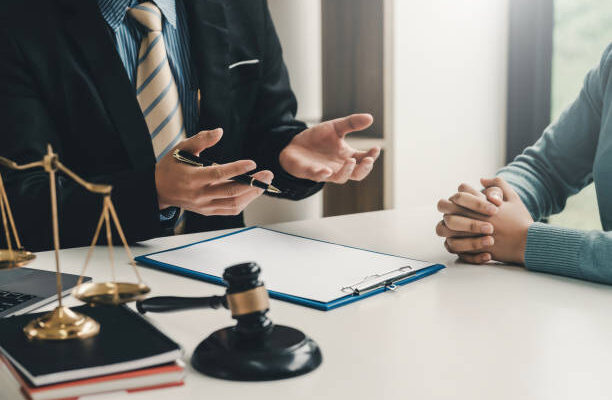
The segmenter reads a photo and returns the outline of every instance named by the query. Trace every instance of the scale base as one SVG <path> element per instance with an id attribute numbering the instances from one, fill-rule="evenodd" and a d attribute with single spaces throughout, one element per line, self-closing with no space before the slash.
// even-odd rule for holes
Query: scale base
<path id="1" fill-rule="evenodd" d="M 301 375 L 316 369 L 322 363 L 322 356 L 318 344 L 297 329 L 275 324 L 271 332 L 258 341 L 245 340 L 237 335 L 233 326 L 216 331 L 198 345 L 193 354 L 191 361 L 194 368 L 203 374 L 222 379 L 241 381 L 263 381 L 283 379 Z"/>
<path id="2" fill-rule="evenodd" d="M 87 316 L 73 311 L 66 307 L 57 307 L 52 311 L 32 321 L 25 326 L 23 330 L 29 340 L 54 340 L 85 339 L 97 335 L 101 326 L 93 319 Z"/>

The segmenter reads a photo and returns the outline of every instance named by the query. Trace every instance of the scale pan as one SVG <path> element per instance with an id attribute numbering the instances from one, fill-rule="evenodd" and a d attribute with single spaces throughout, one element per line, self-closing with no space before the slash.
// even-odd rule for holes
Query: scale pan
<path id="1" fill-rule="evenodd" d="M 72 295 L 76 298 L 88 304 L 107 305 L 116 305 L 126 303 L 143 299 L 150 291 L 149 287 L 142 283 L 106 282 L 99 283 L 89 282 L 91 283 L 81 284 L 74 289 Z"/>
<path id="2" fill-rule="evenodd" d="M 37 257 L 34 254 L 28 251 L 24 250 L 16 250 L 0 249 L 0 270 L 7 270 L 21 267 L 29 263 Z"/>

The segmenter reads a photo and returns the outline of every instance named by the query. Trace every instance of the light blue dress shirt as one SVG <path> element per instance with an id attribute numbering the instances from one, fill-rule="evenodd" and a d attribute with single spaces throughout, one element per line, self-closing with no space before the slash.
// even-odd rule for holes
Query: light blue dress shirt
<path id="1" fill-rule="evenodd" d="M 163 24 L 162 31 L 171 69 L 178 88 L 187 137 L 194 135 L 198 130 L 198 109 L 197 86 L 193 71 L 189 46 L 190 42 L 185 9 L 182 0 L 151 0 L 161 10 L 163 17 Z M 140 3 L 136 0 L 97 0 L 102 16 L 114 32 L 116 48 L 125 68 L 129 78 L 135 88 L 138 55 L 142 34 L 142 29 L 138 23 L 127 14 L 127 9 Z"/>
<path id="2" fill-rule="evenodd" d="M 162 32 L 170 65 L 177 87 L 182 108 L 186 134 L 188 138 L 197 133 L 199 124 L 197 84 L 193 72 L 189 46 L 190 42 L 185 9 L 182 0 L 150 0 L 159 8 L 163 16 Z M 115 45 L 130 80 L 136 92 L 137 61 L 143 30 L 139 23 L 127 14 L 128 8 L 136 5 L 140 2 L 136 0 L 97 0 L 99 8 L 103 17 L 109 26 L 114 31 Z M 177 214 L 177 208 L 171 207 L 160 212 L 160 221 L 165 222 L 171 221 Z M 161 154 L 160 158 L 166 154 Z"/>

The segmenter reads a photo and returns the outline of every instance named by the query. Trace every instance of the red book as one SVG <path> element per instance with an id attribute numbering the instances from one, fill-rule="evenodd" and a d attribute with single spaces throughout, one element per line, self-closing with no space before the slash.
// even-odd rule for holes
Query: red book
<path id="1" fill-rule="evenodd" d="M 0 356 L 0 360 L 13 377 L 19 384 L 24 395 L 30 400 L 76 400 L 80 396 L 110 392 L 121 391 L 133 392 L 163 388 L 183 385 L 185 370 L 183 362 L 179 360 L 176 362 L 148 368 L 78 380 L 36 387 L 29 383 L 13 366 L 5 357 Z"/>

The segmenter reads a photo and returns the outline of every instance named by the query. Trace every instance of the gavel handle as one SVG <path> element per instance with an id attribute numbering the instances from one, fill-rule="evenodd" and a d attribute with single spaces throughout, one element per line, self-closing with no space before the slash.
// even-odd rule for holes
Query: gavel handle
<path id="1" fill-rule="evenodd" d="M 145 299 L 136 303 L 137 310 L 142 314 L 149 312 L 170 312 L 198 308 L 208 308 L 217 309 L 221 307 L 228 308 L 227 301 L 225 296 L 195 297 L 184 297 L 162 296 Z"/>

